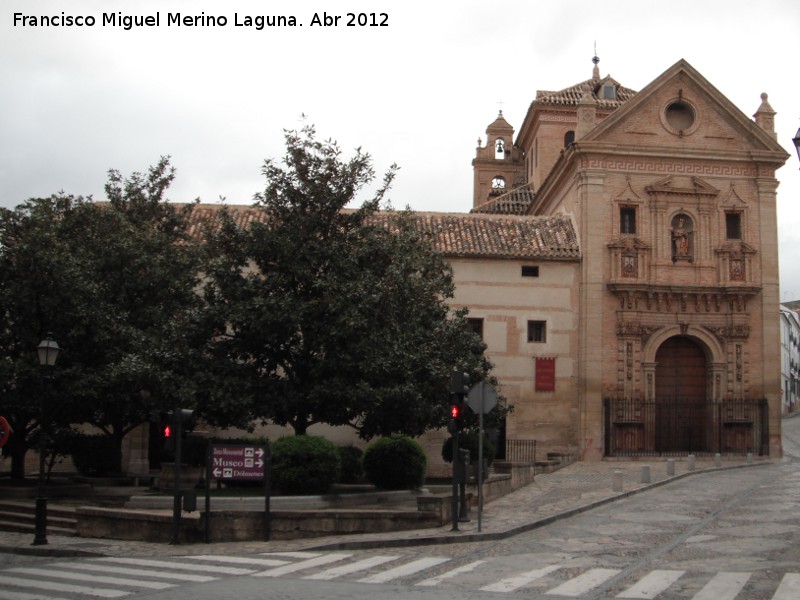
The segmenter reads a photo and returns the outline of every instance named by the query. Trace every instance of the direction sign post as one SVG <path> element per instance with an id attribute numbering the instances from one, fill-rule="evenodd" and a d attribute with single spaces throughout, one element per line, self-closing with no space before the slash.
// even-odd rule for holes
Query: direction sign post
<path id="1" fill-rule="evenodd" d="M 265 505 L 264 514 L 264 528 L 265 540 L 269 540 L 270 514 L 270 499 L 271 491 L 269 471 L 270 454 L 269 445 L 263 446 L 258 445 L 210 444 L 207 451 L 206 496 L 205 515 L 206 519 L 205 542 L 210 543 L 210 479 L 241 481 L 251 481 L 264 480 Z"/>
<path id="2" fill-rule="evenodd" d="M 484 434 L 483 419 L 484 414 L 488 414 L 497 404 L 497 396 L 496 392 L 492 386 L 485 382 L 481 381 L 473 386 L 469 391 L 467 401 L 471 409 L 479 415 L 479 441 L 478 464 L 478 532 L 481 532 L 482 528 L 483 492 L 483 438 Z"/>

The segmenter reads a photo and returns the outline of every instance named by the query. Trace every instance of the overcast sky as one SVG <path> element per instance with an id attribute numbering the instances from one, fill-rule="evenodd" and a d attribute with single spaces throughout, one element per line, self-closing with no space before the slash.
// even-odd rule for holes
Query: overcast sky
<path id="1" fill-rule="evenodd" d="M 764 91 L 775 111 L 779 141 L 792 156 L 778 173 L 782 300 L 800 299 L 800 164 L 791 140 L 800 126 L 800 3 L 795 0 L 675 0 L 659 2 L 640 0 L 503 1 L 329 0 L 70 0 L 2 0 L 0 14 L 0 205 L 12 207 L 27 199 L 60 191 L 102 199 L 107 170 L 144 171 L 162 155 L 170 155 L 178 176 L 169 193 L 170 200 L 247 203 L 263 188 L 262 160 L 283 155 L 283 129 L 301 127 L 303 113 L 322 138 L 335 138 L 347 153 L 359 145 L 373 155 L 378 176 L 394 161 L 402 168 L 390 195 L 394 206 L 430 211 L 468 211 L 472 200 L 472 162 L 477 140 L 500 109 L 517 130 L 537 89 L 558 90 L 590 78 L 595 44 L 602 76 L 611 75 L 622 84 L 638 91 L 683 57 L 749 117 L 758 109 Z M 34 27 L 13 16 L 62 16 L 95 18 L 94 26 Z M 159 26 L 125 28 L 102 23 L 104 13 L 159 17 Z M 218 24 L 192 27 L 168 24 L 168 14 L 218 18 Z M 347 27 L 347 13 L 375 13 L 375 21 L 389 26 Z M 257 17 L 294 16 L 298 27 L 258 27 Z M 313 15 L 341 16 L 336 27 L 312 26 Z"/>

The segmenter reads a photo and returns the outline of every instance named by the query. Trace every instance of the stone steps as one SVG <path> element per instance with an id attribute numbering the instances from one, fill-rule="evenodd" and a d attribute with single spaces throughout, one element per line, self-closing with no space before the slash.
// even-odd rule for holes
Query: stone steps
<path id="1" fill-rule="evenodd" d="M 35 529 L 35 502 L 25 501 L 0 501 L 0 530 L 34 534 Z M 74 507 L 53 505 L 48 503 L 47 512 L 47 529 L 48 533 L 66 536 L 77 536 L 77 521 Z"/>

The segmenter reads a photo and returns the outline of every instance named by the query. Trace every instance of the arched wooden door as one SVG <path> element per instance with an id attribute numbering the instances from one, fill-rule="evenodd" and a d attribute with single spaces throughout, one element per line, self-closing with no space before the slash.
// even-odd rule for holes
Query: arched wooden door
<path id="1" fill-rule="evenodd" d="M 705 450 L 707 445 L 707 434 L 710 415 L 707 400 L 707 358 L 703 347 L 691 338 L 683 336 L 675 336 L 666 340 L 658 349 L 656 355 L 655 389 L 656 401 L 656 448 L 659 452 L 670 453 L 685 453 Z"/>

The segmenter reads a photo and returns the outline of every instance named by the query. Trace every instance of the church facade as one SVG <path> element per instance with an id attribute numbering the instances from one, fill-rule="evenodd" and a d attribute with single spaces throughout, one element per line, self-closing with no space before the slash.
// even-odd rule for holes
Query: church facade
<path id="1" fill-rule="evenodd" d="M 538 91 L 517 134 L 501 114 L 488 126 L 485 146 L 479 139 L 474 165 L 473 214 L 571 218 L 581 250 L 569 296 L 575 312 L 570 322 L 540 294 L 530 294 L 525 302 L 530 313 L 539 310 L 542 329 L 557 331 L 561 344 L 530 348 L 527 364 L 518 372 L 517 383 L 504 384 L 505 350 L 486 339 L 501 385 L 515 408 L 507 427 L 507 437 L 541 440 L 547 449 L 575 451 L 586 461 L 612 456 L 745 452 L 774 457 L 781 455 L 780 326 L 775 172 L 789 157 L 776 140 L 773 111 L 765 93 L 752 119 L 746 116 L 686 61 L 680 60 L 638 93 L 608 76 L 600 77 L 597 58 L 591 78 L 561 91 Z M 469 292 L 460 283 L 456 264 L 457 300 L 469 306 Z M 547 272 L 553 263 L 545 259 L 528 267 Z M 473 305 L 472 314 L 480 318 L 483 309 Z"/>

